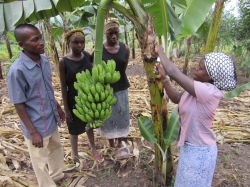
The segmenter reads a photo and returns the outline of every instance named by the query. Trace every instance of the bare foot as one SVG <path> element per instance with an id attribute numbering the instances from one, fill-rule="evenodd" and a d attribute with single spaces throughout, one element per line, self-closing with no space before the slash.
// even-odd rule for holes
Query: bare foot
<path id="1" fill-rule="evenodd" d="M 109 139 L 109 144 L 111 148 L 115 148 L 115 146 L 114 139 Z"/>
<path id="2" fill-rule="evenodd" d="M 119 148 L 126 147 L 126 143 L 124 141 L 123 142 L 121 138 L 118 138 L 117 147 Z"/>
<path id="3" fill-rule="evenodd" d="M 117 146 L 119 148 L 124 147 L 124 146 L 121 141 Z"/>

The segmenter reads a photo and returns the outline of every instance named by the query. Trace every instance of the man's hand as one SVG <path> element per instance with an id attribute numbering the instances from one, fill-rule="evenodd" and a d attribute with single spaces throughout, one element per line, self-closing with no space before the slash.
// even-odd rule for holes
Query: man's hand
<path id="1" fill-rule="evenodd" d="M 73 122 L 73 118 L 71 113 L 69 109 L 65 109 L 65 114 L 67 123 L 68 122 Z"/>
<path id="2" fill-rule="evenodd" d="M 36 132 L 30 133 L 32 143 L 35 147 L 39 148 L 43 147 L 43 139 L 41 135 L 38 131 L 34 131 Z"/>
<path id="3" fill-rule="evenodd" d="M 15 104 L 15 108 L 20 118 L 29 132 L 30 134 L 31 139 L 32 143 L 35 147 L 39 148 L 43 147 L 43 139 L 41 135 L 37 130 L 37 129 L 33 124 L 28 114 L 24 103 L 18 103 L 20 104 Z M 43 125 L 42 123 L 41 125 Z"/>
<path id="4" fill-rule="evenodd" d="M 65 120 L 65 114 L 61 107 L 56 108 L 58 109 L 58 112 L 61 122 L 64 122 Z"/>

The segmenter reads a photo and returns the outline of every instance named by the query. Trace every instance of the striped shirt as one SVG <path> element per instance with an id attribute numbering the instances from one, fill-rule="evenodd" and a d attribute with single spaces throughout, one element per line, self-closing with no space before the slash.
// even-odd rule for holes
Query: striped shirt
<path id="1" fill-rule="evenodd" d="M 57 109 L 57 104 L 54 95 L 54 91 L 52 85 L 52 75 L 50 65 L 48 59 L 44 56 L 40 54 L 40 61 L 41 65 L 39 65 L 32 60 L 22 51 L 20 55 L 11 66 L 8 72 L 7 76 L 8 92 L 11 104 L 18 104 L 23 103 L 25 106 L 31 121 L 37 130 L 42 136 L 43 138 L 53 133 L 56 129 L 56 123 L 61 124 Z M 30 140 L 30 135 L 27 129 L 21 120 L 20 121 L 22 130 L 24 135 Z"/>

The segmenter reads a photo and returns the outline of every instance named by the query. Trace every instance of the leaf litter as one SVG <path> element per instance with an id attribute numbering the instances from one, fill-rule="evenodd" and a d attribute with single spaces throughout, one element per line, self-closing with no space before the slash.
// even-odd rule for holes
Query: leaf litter
<path id="1" fill-rule="evenodd" d="M 96 134 L 95 138 L 98 151 L 103 153 L 105 160 L 101 165 L 95 161 L 91 155 L 86 134 L 79 135 L 79 153 L 81 162 L 76 166 L 71 157 L 71 150 L 68 131 L 65 123 L 59 130 L 61 138 L 61 142 L 64 148 L 65 158 L 64 156 L 65 171 L 72 177 L 67 186 L 83 186 L 90 176 L 96 178 L 95 171 L 102 171 L 109 167 L 111 168 L 118 166 L 117 177 L 126 177 L 135 168 L 140 164 L 140 152 L 136 141 L 133 140 L 138 139 L 141 143 L 142 147 L 152 153 L 149 163 L 154 162 L 154 149 L 148 145 L 141 135 L 137 125 L 137 118 L 142 115 L 151 117 L 150 96 L 148 91 L 147 80 L 145 76 L 128 76 L 131 87 L 129 89 L 129 100 L 131 117 L 130 121 L 131 123 L 130 134 L 127 138 L 126 144 L 129 149 L 132 150 L 128 157 L 120 160 L 114 159 L 113 155 L 115 151 L 108 147 L 108 141 L 104 139 Z M 36 177 L 33 171 L 28 152 L 19 124 L 19 118 L 15 110 L 13 105 L 9 103 L 7 92 L 7 86 L 4 80 L 0 80 L 2 94 L 0 100 L 0 184 L 5 184 L 10 186 L 25 187 L 23 186 L 37 187 Z M 222 99 L 216 113 L 212 128 L 215 132 L 218 144 L 229 143 L 250 143 L 250 91 L 246 90 L 237 97 L 230 99 Z M 59 77 L 53 76 L 53 84 L 55 91 L 55 98 L 62 107 L 62 102 Z M 168 103 L 169 115 L 176 105 L 169 101 Z M 90 167 L 88 171 L 82 171 L 83 162 L 87 162 Z M 175 163 L 178 159 L 178 155 L 174 155 Z M 182 90 L 177 85 L 177 89 Z"/>

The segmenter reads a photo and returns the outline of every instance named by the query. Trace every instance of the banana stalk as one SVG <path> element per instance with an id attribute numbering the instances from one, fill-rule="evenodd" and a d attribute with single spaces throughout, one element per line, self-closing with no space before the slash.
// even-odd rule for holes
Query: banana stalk
<path id="1" fill-rule="evenodd" d="M 10 60 L 13 56 L 13 53 L 12 52 L 10 43 L 9 38 L 7 32 L 6 33 L 5 31 L 4 36 L 6 43 L 7 50 L 8 50 L 9 58 Z"/>
<path id="2" fill-rule="evenodd" d="M 51 32 L 52 25 L 51 27 L 50 21 L 49 19 L 45 19 L 44 22 L 44 26 L 45 24 L 48 40 L 48 44 L 51 52 L 50 56 L 51 54 L 52 62 L 55 64 L 56 68 L 58 77 L 60 76 L 59 73 L 59 57 L 54 39 L 52 34 L 50 34 Z"/>
<path id="3" fill-rule="evenodd" d="M 225 0 L 217 0 L 215 6 L 213 18 L 210 28 L 206 43 L 205 52 L 205 54 L 210 53 L 208 52 L 213 52 L 215 47 L 216 40 L 219 27 L 220 20 L 223 10 Z"/>
<path id="4" fill-rule="evenodd" d="M 98 8 L 97 14 L 96 31 L 96 40 L 94 52 L 94 63 L 95 65 L 103 63 L 102 62 L 102 58 L 103 42 L 104 24 L 105 17 L 108 10 L 110 6 L 110 4 L 114 1 L 112 0 L 102 0 Z"/>

